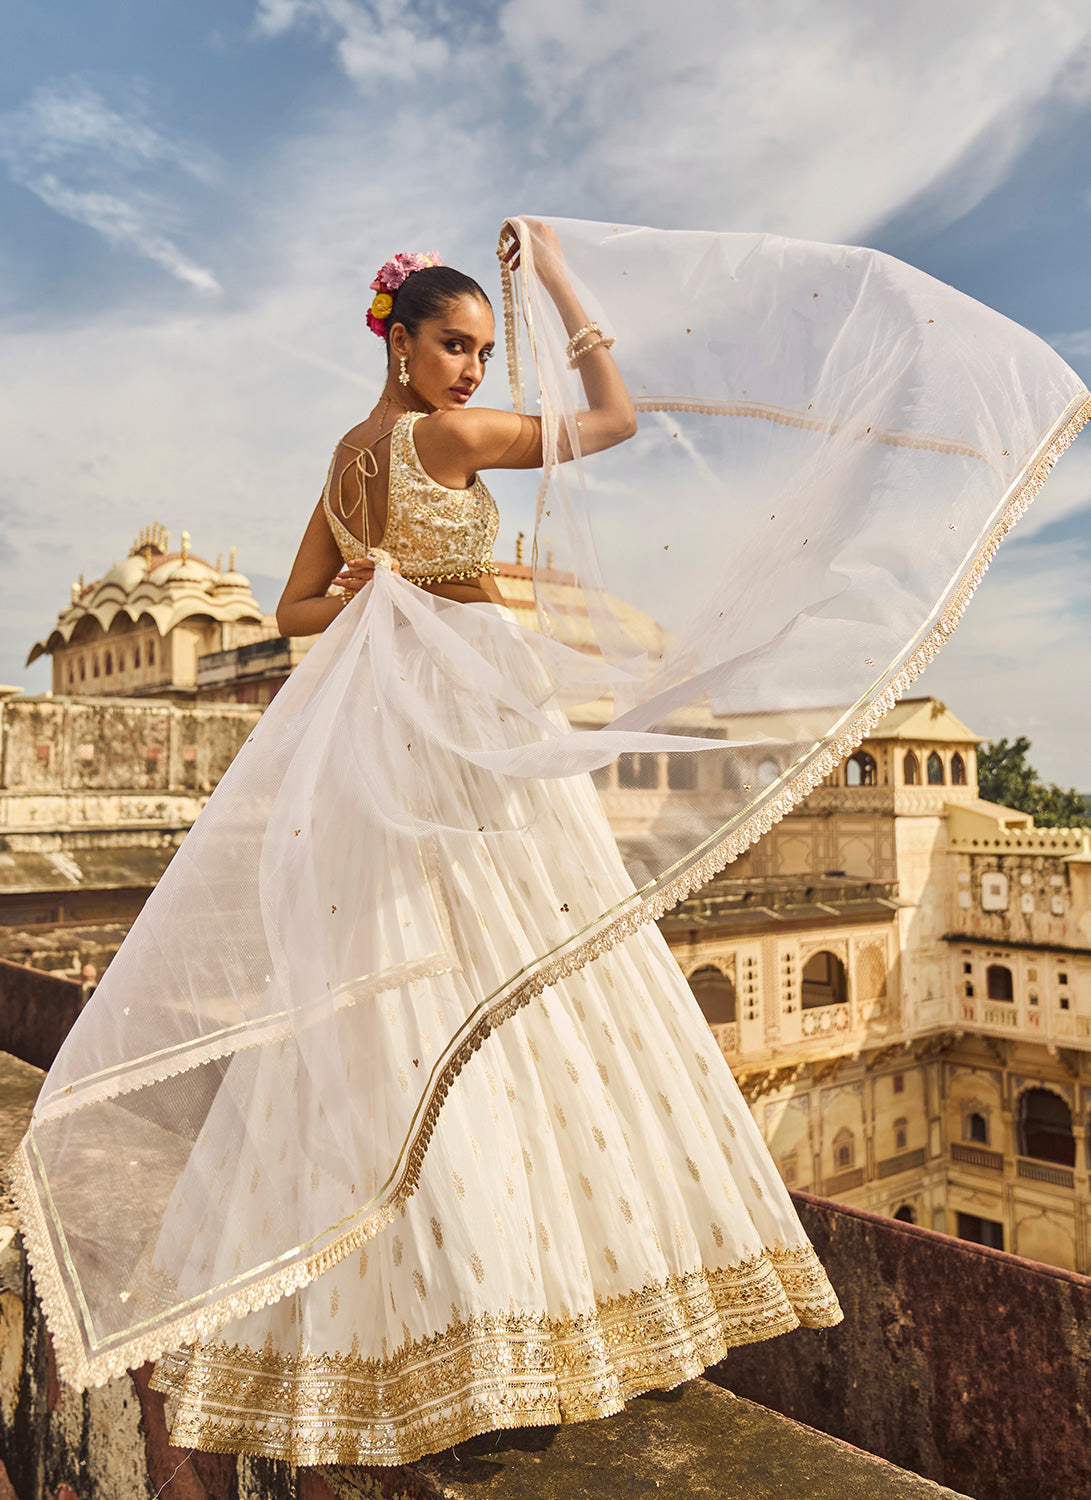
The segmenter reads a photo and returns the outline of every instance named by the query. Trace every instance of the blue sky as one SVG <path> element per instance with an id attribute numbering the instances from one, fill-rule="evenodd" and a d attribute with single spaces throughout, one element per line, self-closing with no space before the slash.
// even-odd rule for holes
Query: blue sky
<path id="1" fill-rule="evenodd" d="M 860 5 L 859 0 L 683 0 L 670 7 L 643 0 L 220 0 L 101 0 L 9 8 L 0 60 L 0 526 L 0 680 L 41 691 L 47 672 L 21 667 L 30 643 L 45 634 L 77 573 L 95 576 L 126 552 L 139 527 L 157 518 L 208 557 L 235 545 L 265 607 L 273 605 L 338 435 L 370 407 L 381 372 L 380 345 L 363 327 L 367 281 L 393 249 L 433 247 L 495 288 L 493 251 L 500 219 L 517 211 L 696 228 L 755 229 L 874 245 L 918 265 L 1036 330 L 1091 381 L 1091 305 L 1086 284 L 1091 198 L 1091 16 L 1085 0 L 913 0 L 901 6 Z M 1030 733 L 1044 775 L 1091 791 L 1091 438 L 1077 442 L 991 569 L 954 640 L 920 681 L 982 735 Z M 510 556 L 526 505 L 515 491 L 498 551 Z"/>

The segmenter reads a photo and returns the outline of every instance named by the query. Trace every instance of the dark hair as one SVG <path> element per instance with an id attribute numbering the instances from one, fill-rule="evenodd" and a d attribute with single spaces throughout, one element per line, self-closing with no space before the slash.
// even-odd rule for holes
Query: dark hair
<path id="1" fill-rule="evenodd" d="M 446 266 L 435 266 L 424 268 L 409 275 L 395 293 L 391 311 L 386 320 L 386 344 L 389 357 L 391 331 L 396 323 L 402 323 L 410 335 L 415 337 L 422 322 L 440 317 L 453 301 L 464 296 L 476 296 L 491 306 L 488 296 L 475 280 L 454 268 Z"/>

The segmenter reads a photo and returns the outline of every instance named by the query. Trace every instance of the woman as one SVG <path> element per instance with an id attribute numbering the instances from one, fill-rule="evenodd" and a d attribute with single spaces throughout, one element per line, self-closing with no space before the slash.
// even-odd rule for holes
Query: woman
<path id="1" fill-rule="evenodd" d="M 482 469 L 540 469 L 542 462 L 541 418 L 493 409 L 466 409 L 496 348 L 494 321 L 488 297 L 475 281 L 439 264 L 419 267 L 430 274 L 397 284 L 398 321 L 388 312 L 380 332 L 387 346 L 388 366 L 384 390 L 369 417 L 344 436 L 334 456 L 326 494 L 335 498 L 332 514 L 338 520 L 359 516 L 363 534 L 356 539 L 369 551 L 369 539 L 382 537 L 386 528 L 390 462 L 388 442 L 396 419 L 413 412 L 427 414 L 429 420 L 413 425 L 413 442 L 425 472 L 443 488 L 466 491 Z M 346 558 L 346 573 L 336 580 L 342 597 L 330 603 L 329 582 L 343 560 L 322 503 L 315 509 L 276 615 L 284 635 L 311 635 L 326 627 L 346 601 L 370 580 L 377 562 L 366 556 Z M 588 455 L 624 441 L 636 432 L 635 413 L 605 337 L 592 333 L 578 341 L 586 353 L 579 363 L 590 411 L 581 420 L 581 451 Z M 588 320 L 565 276 L 556 234 L 534 221 L 541 276 L 571 338 Z M 420 585 L 431 593 L 458 601 L 500 603 L 501 596 L 489 572 Z M 397 279 L 401 266 L 379 273 L 384 284 Z M 507 254 L 517 266 L 517 240 Z M 371 311 L 372 328 L 381 326 Z M 362 479 L 368 495 L 363 506 Z"/>
<path id="2" fill-rule="evenodd" d="M 508 352 L 517 412 L 466 409 L 494 345 L 492 314 L 478 285 L 418 257 L 396 257 L 381 270 L 370 322 L 388 343 L 387 379 L 375 410 L 339 444 L 277 615 L 286 633 L 323 633 L 225 776 L 57 1060 L 16 1167 L 27 1240 L 65 1378 L 88 1383 L 160 1354 L 156 1383 L 178 1395 L 174 1443 L 321 1464 L 400 1463 L 491 1428 L 601 1417 L 640 1391 L 689 1379 L 738 1342 L 839 1321 L 837 1301 L 687 984 L 650 920 L 725 865 L 851 750 L 948 633 L 991 551 L 1091 408 L 1080 382 L 1030 335 L 875 253 L 768 240 L 514 221 L 505 245 Z M 557 533 L 571 567 L 537 569 L 538 634 L 520 628 L 494 585 L 496 513 L 480 472 L 543 464 L 539 525 Z M 795 1010 L 790 977 L 748 981 L 739 1026 L 771 1048 Z M 589 775 L 622 757 L 639 797 L 619 807 L 624 862 Z M 541 387 L 542 418 L 525 414 L 519 322 Z M 627 383 L 613 363 L 611 323 L 626 340 Z M 651 414 L 634 444 L 634 409 Z"/>
<path id="3" fill-rule="evenodd" d="M 404 1462 L 491 1427 L 604 1416 L 637 1391 L 694 1376 L 735 1340 L 839 1320 L 837 1305 L 680 972 L 654 927 L 646 927 L 621 948 L 505 1023 L 475 1058 L 479 1101 L 449 1097 L 402 1225 L 297 1295 L 227 1327 L 218 1341 L 168 1360 L 156 1378 L 181 1398 L 172 1441 L 183 1446 L 220 1445 L 226 1423 L 237 1424 L 239 1381 L 253 1391 L 264 1434 L 238 1433 L 243 1448 L 304 1462 Z M 387 381 L 372 413 L 340 442 L 277 613 L 284 634 L 312 634 L 329 625 L 384 565 L 438 598 L 504 617 L 490 559 L 497 512 L 478 475 L 485 469 L 542 466 L 542 419 L 493 409 L 466 409 L 494 349 L 494 318 L 482 288 L 449 268 L 386 263 L 377 281 L 397 284 L 382 330 L 388 350 Z M 565 879 L 576 860 L 600 873 L 590 889 L 564 893 L 589 919 L 629 884 L 587 778 L 529 788 L 515 809 L 511 792 L 478 771 L 473 801 L 482 839 L 503 840 L 503 817 L 529 830 L 553 884 Z M 634 410 L 605 338 L 590 322 L 566 278 L 555 234 L 533 221 L 528 226 L 541 275 L 575 349 L 589 409 L 579 420 L 585 454 L 622 442 L 635 431 Z M 476 903 L 488 903 L 496 879 L 519 880 L 527 861 L 502 850 L 466 884 Z M 454 888 L 445 890 L 463 975 L 485 974 Z M 475 645 L 526 687 L 540 668 L 534 657 L 512 661 L 510 639 L 498 650 L 485 636 Z M 490 911 L 490 930 L 541 927 L 542 917 L 512 908 Z M 469 773 L 466 765 L 431 768 L 429 781 Z"/>

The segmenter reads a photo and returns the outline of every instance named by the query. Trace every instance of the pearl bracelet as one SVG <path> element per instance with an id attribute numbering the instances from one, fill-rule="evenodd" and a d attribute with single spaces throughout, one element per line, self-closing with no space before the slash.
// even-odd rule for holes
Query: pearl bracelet
<path id="1" fill-rule="evenodd" d="M 569 369 L 575 369 L 582 358 L 597 348 L 602 347 L 608 350 L 613 347 L 616 341 L 612 336 L 602 336 L 596 341 L 585 346 L 572 355 L 568 362 Z"/>
<path id="2" fill-rule="evenodd" d="M 572 335 L 566 346 L 566 355 L 570 360 L 573 356 L 577 345 L 581 339 L 590 333 L 597 333 L 601 336 L 603 331 L 596 322 L 592 321 Z"/>

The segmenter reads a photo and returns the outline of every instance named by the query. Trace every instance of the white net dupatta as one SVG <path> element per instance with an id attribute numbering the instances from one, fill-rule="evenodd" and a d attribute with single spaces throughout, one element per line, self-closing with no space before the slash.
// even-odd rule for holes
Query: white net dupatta
<path id="1" fill-rule="evenodd" d="M 548 460 L 538 498 L 533 562 L 540 629 L 551 638 L 594 650 L 619 673 L 598 705 L 568 704 L 579 723 L 724 740 L 724 747 L 679 756 L 677 739 L 656 766 L 624 757 L 610 786 L 644 791 L 642 815 L 614 819 L 643 913 L 658 915 L 696 889 L 763 833 L 853 750 L 949 637 L 993 554 L 1091 413 L 1089 392 L 1052 348 L 1026 329 L 906 264 L 872 250 L 790 240 L 770 235 L 663 231 L 605 223 L 552 221 L 588 315 L 617 340 L 613 352 L 638 411 L 636 438 L 580 461 L 582 391 L 556 311 L 535 273 L 533 240 L 519 219 L 520 272 L 503 276 L 512 398 L 517 409 L 543 413 Z"/>
<path id="2" fill-rule="evenodd" d="M 94 1384 L 303 1286 L 383 1229 L 410 1201 L 446 1095 L 492 1028 L 707 880 L 819 782 L 874 724 L 951 632 L 992 552 L 1088 415 L 1091 398 L 1056 354 L 1033 335 L 917 271 L 871 251 L 748 235 L 679 233 L 562 221 L 555 228 L 588 312 L 609 333 L 641 420 L 635 439 L 583 460 L 579 455 L 581 389 L 525 233 L 520 273 L 505 282 L 509 362 L 517 406 L 542 405 L 547 451 L 535 543 L 536 634 L 500 609 L 442 602 L 383 569 L 297 667 L 210 800 L 59 1054 L 14 1167 L 24 1233 L 65 1379 Z M 561 432 L 575 460 L 553 461 Z"/>

